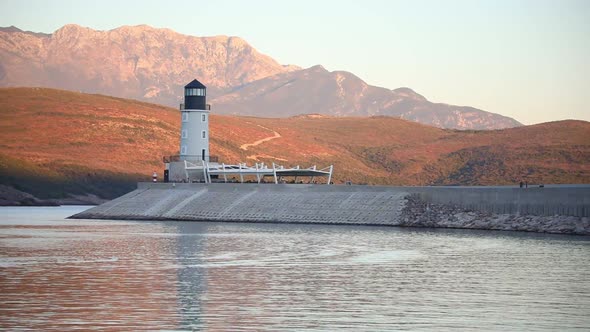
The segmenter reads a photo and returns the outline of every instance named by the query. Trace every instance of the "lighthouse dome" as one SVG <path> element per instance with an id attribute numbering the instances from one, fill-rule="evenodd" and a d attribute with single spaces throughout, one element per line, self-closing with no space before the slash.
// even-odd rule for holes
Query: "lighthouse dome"
<path id="1" fill-rule="evenodd" d="M 197 80 L 195 79 L 185 86 L 184 91 L 184 104 L 186 109 L 197 109 L 202 110 L 206 109 L 206 86 Z"/>

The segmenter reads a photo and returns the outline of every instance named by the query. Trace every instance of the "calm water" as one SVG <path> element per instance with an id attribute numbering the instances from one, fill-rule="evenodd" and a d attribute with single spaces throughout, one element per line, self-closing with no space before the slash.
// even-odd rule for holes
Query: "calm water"
<path id="1" fill-rule="evenodd" d="M 56 208 L 0 208 L 0 329 L 65 330 L 132 330 L 261 331 L 294 330 L 332 331 L 346 329 L 356 331 L 429 330 L 590 330 L 590 242 L 588 237 L 558 236 L 519 233 L 338 226 L 161 222 L 73 221 L 62 219 L 83 209 L 79 207 Z"/>

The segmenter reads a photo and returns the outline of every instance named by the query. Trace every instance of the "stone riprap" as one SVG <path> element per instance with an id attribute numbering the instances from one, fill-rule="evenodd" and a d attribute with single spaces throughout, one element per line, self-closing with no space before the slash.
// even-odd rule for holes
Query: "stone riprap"
<path id="1" fill-rule="evenodd" d="M 590 218 L 562 215 L 547 216 L 543 215 L 494 213 L 472 209 L 467 209 L 456 205 L 431 203 L 424 201 L 419 194 L 412 194 L 405 197 L 406 201 L 399 224 L 399 226 L 416 227 L 456 228 L 535 232 L 548 233 L 567 234 L 590 235 Z"/>
<path id="2" fill-rule="evenodd" d="M 138 189 L 119 198 L 72 216 L 72 218 L 91 219 L 156 220 L 180 220 L 203 221 L 308 223 L 337 224 L 493 229 L 576 234 L 590 234 L 588 215 L 590 211 L 590 186 L 562 186 L 524 189 L 507 187 L 404 187 L 370 186 L 266 184 L 202 184 L 138 183 Z"/>

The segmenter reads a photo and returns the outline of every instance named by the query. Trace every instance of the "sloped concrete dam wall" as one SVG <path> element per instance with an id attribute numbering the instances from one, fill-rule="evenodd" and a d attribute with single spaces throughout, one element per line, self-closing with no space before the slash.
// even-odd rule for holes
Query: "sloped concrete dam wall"
<path id="1" fill-rule="evenodd" d="M 342 186 L 339 191 L 333 186 L 308 185 L 202 184 L 177 184 L 173 187 L 169 184 L 152 184 L 140 183 L 138 189 L 121 197 L 73 216 L 76 218 L 176 220 L 263 222 L 327 223 L 350 224 L 386 224 L 399 218 L 404 205 L 405 192 L 385 190 L 352 190 Z"/>
<path id="2" fill-rule="evenodd" d="M 310 223 L 469 228 L 515 230 L 561 233 L 590 234 L 590 223 L 587 218 L 590 211 L 590 186 L 521 189 L 504 187 L 407 187 L 323 185 L 227 184 L 198 184 L 138 183 L 138 189 L 114 200 L 72 216 L 72 218 L 93 219 L 170 220 Z"/>

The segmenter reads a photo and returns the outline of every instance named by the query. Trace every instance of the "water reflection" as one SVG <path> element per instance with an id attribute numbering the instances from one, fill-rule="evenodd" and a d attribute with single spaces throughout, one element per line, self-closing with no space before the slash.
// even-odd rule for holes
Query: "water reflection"
<path id="1" fill-rule="evenodd" d="M 589 267 L 590 241 L 583 237 L 494 232 L 298 225 L 191 223 L 64 221 L 65 211 L 57 210 L 32 219 L 20 210 L 21 215 L 4 211 L 0 227 L 0 329 L 58 330 L 76 328 L 87 330 L 140 330 L 149 329 L 217 331 L 238 330 L 324 330 L 348 329 L 357 331 L 489 329 L 582 329 L 590 326 L 590 274 Z"/>
<path id="2" fill-rule="evenodd" d="M 202 267 L 203 263 L 202 254 L 204 250 L 203 231 L 203 226 L 199 224 L 198 227 L 186 227 L 191 225 L 187 223 L 179 223 L 174 226 L 176 234 L 183 234 L 175 238 L 176 246 L 177 272 L 178 280 L 177 288 L 179 325 L 190 330 L 202 330 L 202 306 L 201 302 L 206 292 L 207 284 L 205 278 L 206 270 Z"/>
<path id="3" fill-rule="evenodd" d="M 37 330 L 70 328 L 74 327 L 89 329 L 99 326 L 116 330 L 125 327 L 143 329 L 155 326 L 174 328 L 178 323 L 176 319 L 176 279 L 174 274 L 152 273 L 170 256 L 171 238 L 162 238 L 158 241 L 150 241 L 141 236 L 125 236 L 120 233 L 128 227 L 113 225 L 100 226 L 68 227 L 56 230 L 46 231 L 47 226 L 27 226 L 8 232 L 13 236 L 3 236 L 1 241 L 3 266 L 0 274 L 1 300 L 3 304 L 0 309 L 2 326 L 6 328 L 25 327 Z M 2 235 L 6 234 L 6 228 L 0 228 Z"/>

